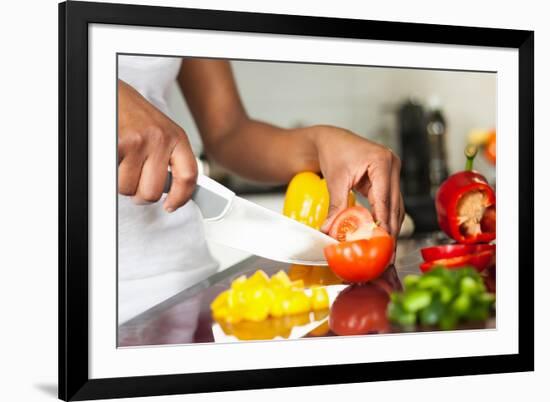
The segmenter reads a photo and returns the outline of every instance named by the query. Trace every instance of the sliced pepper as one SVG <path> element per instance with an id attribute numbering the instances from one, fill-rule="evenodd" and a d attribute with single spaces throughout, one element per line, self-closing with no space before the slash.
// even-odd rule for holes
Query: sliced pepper
<path id="1" fill-rule="evenodd" d="M 328 319 L 320 325 L 312 330 L 307 334 L 310 336 L 323 336 L 327 334 L 330 330 L 329 323 Z"/>
<path id="2" fill-rule="evenodd" d="M 312 310 L 323 310 L 328 309 L 330 304 L 329 301 L 329 297 L 327 292 L 325 288 L 319 287 L 312 287 L 312 293 L 310 297 L 311 307 Z"/>
<path id="3" fill-rule="evenodd" d="M 291 287 L 292 283 L 291 279 L 289 277 L 286 273 L 286 272 L 281 270 L 271 277 L 270 282 L 270 286 L 274 289 L 282 288 L 285 289 Z"/>
<path id="4" fill-rule="evenodd" d="M 263 321 L 269 316 L 270 308 L 275 297 L 273 291 L 268 288 L 262 288 L 259 287 L 247 289 L 244 293 L 243 298 L 243 302 L 241 306 L 242 310 L 242 315 L 245 320 L 254 321 Z"/>
<path id="5" fill-rule="evenodd" d="M 440 187 L 436 195 L 436 200 L 435 204 L 439 225 L 444 232 L 459 243 L 487 243 L 495 239 L 496 235 L 494 220 L 496 219 L 495 212 L 496 198 L 493 190 L 482 175 L 473 171 L 463 171 L 450 176 Z"/>
<path id="6" fill-rule="evenodd" d="M 264 286 L 264 287 L 268 285 L 270 281 L 270 279 L 265 272 L 261 270 L 257 270 L 252 276 L 247 279 L 247 286 Z"/>
<path id="7" fill-rule="evenodd" d="M 311 308 L 310 300 L 308 296 L 302 291 L 292 291 L 289 304 L 287 305 L 287 309 L 286 313 L 290 315 L 302 313 L 309 312 Z"/>
<path id="8" fill-rule="evenodd" d="M 475 254 L 484 251 L 496 251 L 496 244 L 487 244 L 484 243 L 480 244 L 451 244 L 427 247 L 420 250 L 423 258 L 426 262 L 442 259 L 457 257 L 470 254 Z"/>
<path id="9" fill-rule="evenodd" d="M 228 297 L 230 290 L 226 290 L 222 292 L 213 300 L 213 301 L 210 306 L 212 310 L 216 310 L 218 308 L 222 307 L 227 304 Z"/>
<path id="10" fill-rule="evenodd" d="M 460 268 L 466 266 L 472 266 L 479 272 L 480 272 L 495 264 L 495 252 L 491 250 L 473 254 L 469 254 L 461 256 L 444 259 L 435 260 L 422 263 L 419 268 L 423 272 L 429 271 L 436 267 L 440 266 L 446 268 Z"/>
<path id="11" fill-rule="evenodd" d="M 235 324 L 241 321 L 248 321 L 257 322 L 265 320 L 270 316 L 276 318 L 299 314 L 309 314 L 309 312 L 328 308 L 328 295 L 324 288 L 314 289 L 311 297 L 304 289 L 304 281 L 300 279 L 291 280 L 283 270 L 278 272 L 270 278 L 264 271 L 258 270 L 248 278 L 243 275 L 233 281 L 230 288 L 222 292 L 214 299 L 210 305 L 214 319 Z"/>

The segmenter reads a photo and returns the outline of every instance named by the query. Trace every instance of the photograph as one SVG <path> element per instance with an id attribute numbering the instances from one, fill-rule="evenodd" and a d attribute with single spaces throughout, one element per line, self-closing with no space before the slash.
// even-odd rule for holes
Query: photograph
<path id="1" fill-rule="evenodd" d="M 189 57 L 172 55 L 119 53 L 116 57 L 117 163 L 112 168 L 117 174 L 117 314 L 117 348 L 167 345 L 302 340 L 324 337 L 368 337 L 375 335 L 466 330 L 494 331 L 496 327 L 496 223 L 497 73 L 485 71 Z"/>
<path id="2" fill-rule="evenodd" d="M 353 383 L 533 371 L 533 269 L 534 33 L 529 30 L 265 13 L 71 1 L 59 7 L 59 238 L 59 397 L 66 400 L 133 397 Z"/>

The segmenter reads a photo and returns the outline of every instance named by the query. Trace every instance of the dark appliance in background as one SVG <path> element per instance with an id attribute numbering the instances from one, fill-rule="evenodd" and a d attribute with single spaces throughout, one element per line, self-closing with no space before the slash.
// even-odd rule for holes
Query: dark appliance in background
<path id="1" fill-rule="evenodd" d="M 426 127 L 428 138 L 430 157 L 430 173 L 431 195 L 435 196 L 440 185 L 445 181 L 449 174 L 447 166 L 446 139 L 447 125 L 437 98 L 432 98 L 429 103 L 427 116 Z"/>
<path id="2" fill-rule="evenodd" d="M 421 104 L 412 100 L 407 100 L 399 107 L 397 115 L 400 146 L 400 155 L 402 163 L 401 172 L 401 183 L 406 211 L 411 216 L 415 223 L 415 232 L 420 233 L 438 230 L 434 201 L 434 196 L 439 186 L 446 178 L 448 174 L 446 161 L 445 142 L 446 125 L 443 114 L 439 108 L 432 108 L 428 114 Z"/>

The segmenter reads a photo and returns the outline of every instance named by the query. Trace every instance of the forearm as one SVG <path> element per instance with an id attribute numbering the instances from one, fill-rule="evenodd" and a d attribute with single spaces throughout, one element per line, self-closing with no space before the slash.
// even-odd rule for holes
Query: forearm
<path id="1" fill-rule="evenodd" d="M 292 129 L 284 129 L 243 116 L 232 128 L 230 133 L 223 136 L 213 136 L 217 141 L 213 143 L 205 143 L 207 153 L 217 162 L 234 172 L 248 179 L 269 182 L 286 183 L 297 173 L 303 171 L 319 171 L 320 169 L 315 142 L 317 138 L 323 131 L 323 126 L 316 126 Z"/>
<path id="2" fill-rule="evenodd" d="M 300 129 L 283 129 L 261 122 L 249 119 L 241 102 L 229 63 L 220 60 L 186 59 L 182 63 L 178 81 L 202 137 L 206 153 L 217 162 L 240 175 L 255 180 L 274 182 L 288 182 L 295 173 L 306 170 L 319 171 L 319 166 L 317 152 L 314 141 L 320 130 L 320 126 Z"/>

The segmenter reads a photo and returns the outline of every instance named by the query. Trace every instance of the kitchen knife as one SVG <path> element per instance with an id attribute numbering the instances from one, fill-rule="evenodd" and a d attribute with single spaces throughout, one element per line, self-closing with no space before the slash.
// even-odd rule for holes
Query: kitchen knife
<path id="1" fill-rule="evenodd" d="M 334 239 L 317 230 L 237 196 L 229 189 L 208 177 L 199 174 L 196 188 L 191 199 L 196 203 L 203 217 L 206 238 L 211 241 L 279 262 L 307 265 L 327 265 L 323 250 L 327 246 L 338 242 Z M 168 192 L 171 185 L 172 177 L 170 172 L 165 185 L 164 192 Z"/>

